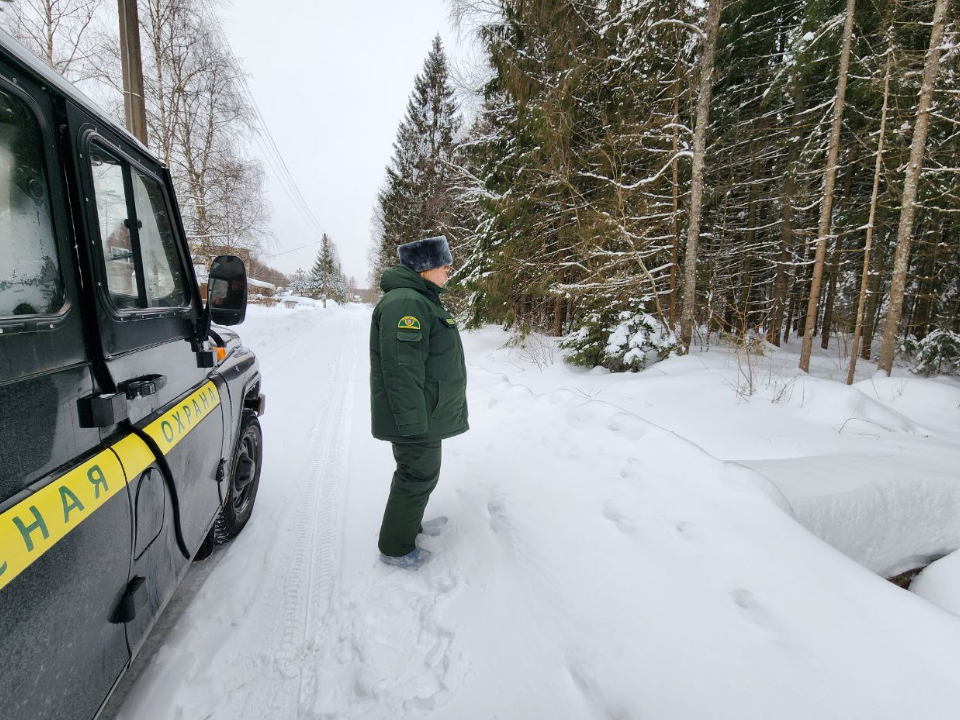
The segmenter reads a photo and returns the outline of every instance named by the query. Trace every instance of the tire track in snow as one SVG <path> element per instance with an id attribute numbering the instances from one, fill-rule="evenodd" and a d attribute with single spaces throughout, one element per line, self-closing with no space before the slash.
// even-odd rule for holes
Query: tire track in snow
<path id="1" fill-rule="evenodd" d="M 280 362 L 285 363 L 296 358 L 299 351 L 304 342 L 311 337 L 311 333 L 320 325 L 334 316 L 327 314 L 322 314 L 303 331 L 297 334 L 290 340 L 281 344 L 270 347 L 268 343 L 254 349 L 261 363 L 266 359 L 271 357 L 281 350 L 285 349 L 294 344 L 293 351 L 282 358 Z"/>
<path id="2" fill-rule="evenodd" d="M 299 718 L 305 675 L 309 687 L 314 676 L 306 676 L 304 665 L 309 654 L 324 646 L 323 620 L 328 614 L 339 578 L 341 535 L 342 482 L 344 478 L 347 436 L 345 432 L 351 425 L 356 374 L 356 356 L 352 326 L 345 322 L 347 330 L 331 375 L 333 390 L 311 431 L 309 441 L 314 449 L 307 471 L 299 484 L 302 489 L 289 534 L 296 546 L 290 562 L 282 564 L 286 575 L 283 584 L 280 638 L 274 658 L 278 673 L 276 690 L 272 698 L 268 718 Z"/>
<path id="3" fill-rule="evenodd" d="M 301 388 L 284 381 L 273 408 L 288 415 L 276 430 L 289 432 L 290 446 L 288 462 L 265 464 L 265 472 L 287 474 L 266 479 L 275 495 L 268 504 L 266 491 L 255 514 L 258 522 L 237 541 L 249 544 L 251 529 L 260 539 L 250 566 L 238 562 L 237 546 L 219 550 L 201 574 L 203 581 L 224 573 L 249 577 L 249 570 L 258 574 L 254 589 L 239 581 L 236 595 L 223 597 L 224 607 L 214 621 L 200 605 L 203 589 L 184 583 L 175 613 L 164 615 L 173 629 L 173 646 L 180 657 L 173 664 L 162 657 L 167 650 L 158 634 L 158 649 L 137 659 L 148 672 L 134 689 L 133 703 L 123 710 L 122 720 L 155 712 L 169 718 L 250 719 L 291 720 L 298 717 L 302 682 L 316 647 L 324 647 L 325 621 L 340 579 L 341 513 L 348 436 L 352 423 L 360 333 L 350 312 L 269 324 L 265 338 L 252 335 L 248 344 L 261 360 L 265 378 L 308 378 Z M 201 620 L 204 624 L 193 641 L 177 636 Z"/>

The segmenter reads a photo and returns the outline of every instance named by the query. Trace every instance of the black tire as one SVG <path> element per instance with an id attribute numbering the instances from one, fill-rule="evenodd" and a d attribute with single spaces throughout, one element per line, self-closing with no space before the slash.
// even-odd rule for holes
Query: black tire
<path id="1" fill-rule="evenodd" d="M 216 541 L 215 536 L 215 529 L 211 528 L 194 557 L 193 562 L 198 563 L 203 562 L 211 556 L 214 550 Z"/>
<path id="2" fill-rule="evenodd" d="M 222 544 L 231 540 L 241 532 L 251 517 L 257 493 L 261 471 L 263 442 L 261 429 L 256 414 L 249 412 L 244 415 L 243 423 L 231 466 L 228 480 L 227 497 L 214 526 L 214 538 L 217 544 Z"/>

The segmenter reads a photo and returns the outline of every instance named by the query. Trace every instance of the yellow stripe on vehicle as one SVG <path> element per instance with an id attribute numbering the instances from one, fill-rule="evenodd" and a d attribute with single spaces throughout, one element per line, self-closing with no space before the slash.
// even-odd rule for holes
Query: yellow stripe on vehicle
<path id="1" fill-rule="evenodd" d="M 84 463 L 64 474 L 0 515 L 0 591 L 77 526 L 120 491 L 155 461 L 154 454 L 140 435 L 128 434 Z M 186 435 L 219 406 L 221 396 L 212 380 L 144 428 L 164 455 L 168 454 Z"/>
<path id="2" fill-rule="evenodd" d="M 2 589 L 97 509 L 125 487 L 126 478 L 116 455 L 109 449 L 101 452 L 86 462 L 41 489 L 0 516 L 0 589 Z"/>
<path id="3" fill-rule="evenodd" d="M 209 382 L 145 428 L 146 434 L 153 439 L 164 455 L 174 448 L 191 430 L 220 404 L 220 397 L 214 382 Z"/>
<path id="4" fill-rule="evenodd" d="M 154 454 L 140 436 L 131 434 L 126 436 L 111 447 L 118 456 L 127 478 L 137 478 L 142 472 L 154 462 Z"/>

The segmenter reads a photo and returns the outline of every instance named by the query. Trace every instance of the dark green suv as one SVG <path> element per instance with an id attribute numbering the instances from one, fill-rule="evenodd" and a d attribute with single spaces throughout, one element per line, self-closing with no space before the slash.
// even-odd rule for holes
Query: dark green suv
<path id="1" fill-rule="evenodd" d="M 232 256 L 217 257 L 210 266 L 207 304 L 202 301 L 168 170 L 73 87 L 0 31 L 0 716 L 3 720 L 84 719 L 95 718 L 193 561 L 240 531 L 251 515 L 259 481 L 262 443 L 258 418 L 264 406 L 258 361 L 234 333 L 216 328 L 244 320 L 247 281 L 242 261 Z"/>

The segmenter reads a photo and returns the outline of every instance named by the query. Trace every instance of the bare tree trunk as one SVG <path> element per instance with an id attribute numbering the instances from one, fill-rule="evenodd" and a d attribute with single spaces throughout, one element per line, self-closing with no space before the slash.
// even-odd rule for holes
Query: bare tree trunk
<path id="1" fill-rule="evenodd" d="M 828 285 L 821 329 L 821 348 L 825 350 L 829 348 L 829 340 L 831 331 L 834 324 L 834 312 L 836 305 L 837 288 L 840 272 L 842 268 L 843 236 L 839 235 L 836 240 L 828 272 Z M 850 165 L 845 173 L 841 197 L 849 197 L 852 179 L 857 167 L 857 159 L 851 159 Z"/>
<path id="2" fill-rule="evenodd" d="M 873 263 L 873 270 L 871 271 L 870 286 L 864 320 L 863 337 L 860 358 L 869 361 L 871 358 L 875 334 L 879 324 L 884 302 L 884 296 L 886 292 L 883 271 L 886 263 L 885 248 L 877 247 L 875 254 L 876 259 Z"/>
<path id="3" fill-rule="evenodd" d="M 788 297 L 788 303 L 787 315 L 783 333 L 783 344 L 789 344 L 790 336 L 792 331 L 794 315 L 796 315 L 799 295 L 795 290 Z M 795 287 L 800 282 L 799 278 L 795 277 L 794 282 Z"/>
<path id="4" fill-rule="evenodd" d="M 843 243 L 843 237 L 839 236 L 836 240 L 832 258 L 828 284 L 828 288 L 821 330 L 821 348 L 826 350 L 829 346 L 829 341 L 833 318 L 835 303 L 837 286 L 841 263 L 841 258 Z"/>
<path id="5" fill-rule="evenodd" d="M 752 274 L 754 257 L 753 250 L 756 235 L 758 182 L 760 174 L 760 162 L 758 158 L 752 163 L 751 180 L 748 204 L 747 231 L 745 235 L 745 253 L 742 266 L 741 279 L 742 299 L 740 305 L 742 315 L 740 327 L 741 336 L 745 338 L 750 327 L 750 306 L 753 281 Z M 751 151 L 756 154 L 756 142 Z"/>
<path id="6" fill-rule="evenodd" d="M 936 283 L 936 269 L 939 252 L 940 240 L 943 233 L 943 224 L 941 220 L 941 226 L 935 234 L 932 252 L 928 251 L 924 256 L 919 285 L 914 301 L 913 314 L 911 322 L 913 333 L 918 339 L 922 339 L 929 333 L 931 314 Z"/>
<path id="7" fill-rule="evenodd" d="M 891 74 L 893 55 L 891 46 L 888 50 L 885 74 L 883 103 L 882 108 L 874 177 L 866 235 L 861 285 L 854 333 L 846 382 L 850 386 L 854 382 L 860 342 L 863 329 L 863 320 L 869 282 L 869 275 L 872 245 L 879 187 L 882 171 L 885 129 L 888 107 L 890 78 Z"/>
<path id="8" fill-rule="evenodd" d="M 694 133 L 690 214 L 685 252 L 684 293 L 681 320 L 681 341 L 685 350 L 689 351 L 692 340 L 696 299 L 696 270 L 701 217 L 707 132 L 712 91 L 712 77 L 718 32 L 723 0 L 708 0 L 707 25 L 700 71 L 699 92 L 697 103 L 696 126 Z"/>
<path id="9" fill-rule="evenodd" d="M 909 162 L 905 174 L 901 207 L 901 213 L 893 271 L 890 301 L 878 367 L 890 375 L 894 358 L 896 341 L 902 312 L 908 266 L 918 184 L 924 156 L 935 82 L 939 70 L 946 13 L 950 0 L 937 0 L 934 11 L 929 49 L 926 57 Z"/>
<path id="10" fill-rule="evenodd" d="M 680 102 L 680 70 L 682 59 L 682 43 L 678 42 L 678 49 L 676 61 L 676 72 L 677 76 L 674 83 L 674 104 L 672 138 L 673 161 L 672 166 L 672 222 L 673 238 L 671 252 L 669 316 L 669 326 L 673 331 L 676 321 L 676 313 L 678 254 L 680 239 L 679 212 L 679 124 Z"/>
<path id="11" fill-rule="evenodd" d="M 562 296 L 558 296 L 554 299 L 553 318 L 553 334 L 555 337 L 559 337 L 563 335 L 564 314 L 564 299 Z"/>
<path id="12" fill-rule="evenodd" d="M 802 244 L 803 252 L 794 287 L 795 299 L 794 313 L 797 317 L 797 326 L 796 330 L 798 338 L 803 338 L 806 331 L 806 322 L 808 306 L 807 301 L 811 284 L 811 277 L 813 268 L 811 255 L 816 253 L 810 244 L 805 241 Z"/>
<path id="13" fill-rule="evenodd" d="M 780 238 L 781 250 L 775 278 L 771 320 L 767 335 L 768 342 L 780 347 L 780 333 L 784 332 L 783 340 L 785 344 L 789 339 L 791 316 L 784 331 L 784 315 L 787 311 L 791 301 L 790 296 L 788 264 L 794 243 L 793 212 L 794 199 L 796 192 L 796 175 L 799 152 L 799 140 L 791 141 L 781 200 L 782 213 Z M 795 70 L 791 127 L 796 135 L 800 116 L 804 110 L 806 99 L 804 80 L 799 68 Z"/>
<path id="14" fill-rule="evenodd" d="M 828 239 L 831 233 L 832 214 L 839 144 L 845 100 L 852 32 L 856 0 L 848 0 L 847 4 L 838 81 L 824 182 L 824 188 L 818 232 L 818 241 L 809 296 L 804 335 L 799 366 L 802 371 L 809 372 L 810 359 L 818 312 L 818 307 Z"/>

